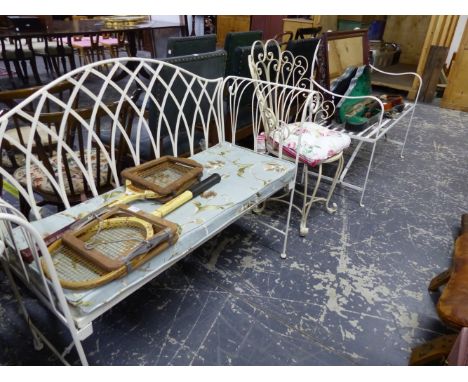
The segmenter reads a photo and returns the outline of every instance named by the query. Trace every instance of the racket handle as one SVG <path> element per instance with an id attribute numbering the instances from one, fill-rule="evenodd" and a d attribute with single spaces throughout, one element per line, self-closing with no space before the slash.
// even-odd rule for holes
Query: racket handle
<path id="1" fill-rule="evenodd" d="M 160 207 L 155 211 L 152 214 L 158 217 L 162 218 L 181 206 L 210 188 L 215 185 L 221 181 L 221 177 L 219 174 L 215 173 L 204 180 L 189 188 L 189 189 L 170 201 L 166 203 Z"/>
<path id="2" fill-rule="evenodd" d="M 175 198 L 166 203 L 153 212 L 152 211 L 152 215 L 162 218 L 189 201 L 192 199 L 192 194 L 190 191 L 186 191 L 181 194 Z"/>
<path id="3" fill-rule="evenodd" d="M 200 182 L 190 187 L 189 190 L 192 194 L 193 199 L 194 198 L 201 194 L 212 187 L 213 186 L 217 184 L 221 181 L 221 176 L 217 173 L 211 175 L 207 178 Z"/>

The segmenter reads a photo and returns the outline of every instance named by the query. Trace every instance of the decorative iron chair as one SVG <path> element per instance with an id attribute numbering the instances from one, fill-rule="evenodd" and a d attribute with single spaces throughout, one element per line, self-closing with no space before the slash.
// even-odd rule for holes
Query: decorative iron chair
<path id="1" fill-rule="evenodd" d="M 277 156 L 281 155 L 292 160 L 299 154 L 299 159 L 303 166 L 303 181 L 304 187 L 302 207 L 293 206 L 301 213 L 300 234 L 304 236 L 308 233 L 307 218 L 313 203 L 318 202 L 325 202 L 326 209 L 330 213 L 336 212 L 337 204 L 329 205 L 337 181 L 343 168 L 343 152 L 350 144 L 350 137 L 346 134 L 329 130 L 325 125 L 330 117 L 334 112 L 334 105 L 330 102 L 324 101 L 319 93 L 315 94 L 317 104 L 321 105 L 314 115 L 310 115 L 308 121 L 299 125 L 294 122 L 297 111 L 302 109 L 304 99 L 297 98 L 292 104 L 290 99 L 291 95 L 283 92 L 277 93 L 274 87 L 265 92 L 266 88 L 257 85 L 256 91 L 257 97 L 261 105 L 265 139 L 267 152 Z M 282 51 L 277 41 L 269 40 L 265 43 L 258 41 L 253 44 L 249 62 L 252 78 L 276 84 L 283 84 L 298 88 L 311 89 L 311 76 L 305 76 L 308 72 L 308 60 L 301 55 L 294 56 L 288 51 Z M 333 182 L 330 186 L 327 197 L 318 197 L 317 193 L 322 175 L 322 165 L 336 162 L 336 169 Z M 318 176 L 315 187 L 309 197 L 308 190 L 309 168 L 318 166 Z M 260 53 L 256 52 L 258 46 L 262 47 Z"/>

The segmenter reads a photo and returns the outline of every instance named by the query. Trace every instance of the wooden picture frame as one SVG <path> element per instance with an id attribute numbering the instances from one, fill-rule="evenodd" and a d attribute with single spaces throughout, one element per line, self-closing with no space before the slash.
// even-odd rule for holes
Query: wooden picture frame
<path id="1" fill-rule="evenodd" d="M 357 30 L 345 31 L 340 31 L 326 32 L 322 34 L 322 40 L 317 54 L 316 71 L 317 69 L 316 80 L 323 88 L 330 89 L 330 54 L 329 47 L 330 42 L 340 40 L 356 38 L 362 38 L 362 61 L 361 65 L 369 65 L 369 52 L 368 29 L 355 29 Z"/>

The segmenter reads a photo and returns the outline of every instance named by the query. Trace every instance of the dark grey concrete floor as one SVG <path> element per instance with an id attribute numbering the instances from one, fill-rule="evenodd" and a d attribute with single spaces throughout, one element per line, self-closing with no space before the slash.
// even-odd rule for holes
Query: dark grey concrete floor
<path id="1" fill-rule="evenodd" d="M 449 265 L 461 214 L 468 211 L 468 142 L 467 138 L 468 114 L 421 104 L 417 110 L 403 160 L 399 155 L 399 148 L 390 142 L 379 142 L 363 208 L 359 206 L 359 193 L 338 187 L 334 199 L 340 209 L 332 216 L 320 206 L 314 207 L 309 217 L 310 232 L 304 239 L 298 235 L 299 214 L 294 213 L 287 260 L 280 259 L 281 237 L 258 223 L 255 217 L 240 220 L 96 321 L 93 335 L 83 343 L 89 362 L 96 365 L 407 365 L 411 347 L 450 331 L 439 321 L 435 308 L 437 296 L 426 291 L 430 279 Z M 32 348 L 32 339 L 22 318 L 18 315 L 17 306 L 4 276 L 0 272 L 0 365 L 54 365 L 60 363 L 48 349 L 37 352 Z M 25 295 L 34 316 L 56 342 L 67 344 L 69 339 L 65 331 L 33 298 Z M 348 177 L 355 182 L 363 182 L 370 152 L 368 147 L 357 160 Z M 286 206 L 271 203 L 265 219 L 282 223 L 286 212 Z M 396 128 L 390 138 L 402 138 L 404 128 Z M 72 353 L 71 360 L 77 362 L 76 356 Z"/>

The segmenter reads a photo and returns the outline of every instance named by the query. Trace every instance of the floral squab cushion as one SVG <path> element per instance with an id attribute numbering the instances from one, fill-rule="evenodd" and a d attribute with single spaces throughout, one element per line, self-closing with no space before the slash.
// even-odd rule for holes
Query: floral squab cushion
<path id="1" fill-rule="evenodd" d="M 30 171 L 33 188 L 46 193 L 54 193 L 54 188 L 48 179 L 38 165 L 31 163 Z M 82 171 L 75 161 L 69 156 L 68 164 L 75 193 L 81 193 L 84 189 Z M 106 159 L 101 151 L 100 160 L 100 185 L 103 186 L 108 183 L 108 167 Z M 22 166 L 15 171 L 14 176 L 17 181 L 22 185 L 26 185 L 27 181 L 26 172 L 26 166 Z M 94 179 L 96 175 L 97 159 L 96 149 L 92 149 L 91 153 L 91 157 Z M 57 159 L 55 155 L 49 159 L 53 169 L 55 177 L 58 183 L 57 166 Z M 71 192 L 64 165 L 62 164 L 64 183 L 67 194 L 70 194 Z M 75 153 L 79 157 L 79 151 Z M 87 168 L 87 164 L 85 163 L 85 168 Z M 87 157 L 85 154 L 85 162 Z"/>
<path id="2" fill-rule="evenodd" d="M 283 153 L 295 159 L 299 140 L 299 136 L 301 136 L 301 145 L 299 155 L 300 160 L 310 166 L 315 166 L 324 161 L 336 155 L 349 147 L 351 140 L 347 134 L 331 130 L 325 127 L 312 122 L 304 122 L 302 125 L 298 122 L 283 126 L 281 130 L 276 130 L 269 136 L 269 144 L 278 149 L 280 145 L 282 132 Z"/>
<path id="3" fill-rule="evenodd" d="M 19 131 L 15 128 L 10 128 L 5 131 L 4 136 L 19 142 L 29 142 L 31 131 L 31 126 L 23 126 L 19 127 Z M 2 166 L 6 168 L 10 168 L 18 166 L 22 166 L 25 162 L 25 158 L 24 154 L 17 152 L 13 152 L 9 154 L 14 157 L 16 162 L 15 166 L 12 162 L 9 155 L 2 149 Z M 43 145 L 54 144 L 58 141 L 56 138 L 48 135 L 47 130 L 38 125 L 36 132 L 40 138 Z M 32 145 L 33 149 L 36 145 L 36 142 L 33 140 Z"/>

